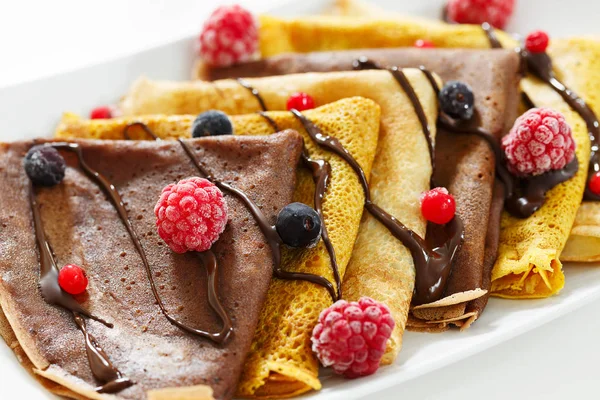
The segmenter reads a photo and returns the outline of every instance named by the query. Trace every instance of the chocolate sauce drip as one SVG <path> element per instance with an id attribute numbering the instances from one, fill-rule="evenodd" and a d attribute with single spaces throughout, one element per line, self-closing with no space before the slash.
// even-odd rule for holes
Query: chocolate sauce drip
<path id="1" fill-rule="evenodd" d="M 123 128 L 123 136 L 124 136 L 126 140 L 132 140 L 132 139 L 129 135 L 129 130 L 134 127 L 138 127 L 142 129 L 146 134 L 153 138 L 153 140 L 161 140 L 145 123 L 139 122 L 132 122 L 134 123 L 130 123 Z"/>
<path id="2" fill-rule="evenodd" d="M 411 84 L 401 69 L 396 66 L 386 68 L 382 67 L 375 62 L 363 56 L 353 61 L 352 65 L 354 70 L 358 70 L 377 69 L 375 70 L 385 69 L 389 71 L 409 98 L 422 127 L 423 132 L 427 141 L 430 157 L 432 169 L 430 184 L 431 188 L 436 186 L 434 181 L 435 165 L 434 142 L 430 127 L 423 107 Z"/>
<path id="3" fill-rule="evenodd" d="M 519 218 L 528 218 L 544 204 L 546 193 L 557 185 L 570 179 L 577 173 L 579 165 L 577 158 L 572 161 L 563 169 L 549 172 L 536 176 L 520 178 L 510 173 L 506 166 L 503 152 L 498 139 L 489 132 L 480 127 L 471 127 L 460 123 L 441 113 L 438 121 L 439 127 L 451 133 L 476 135 L 486 140 L 495 154 L 496 174 L 505 186 L 505 207 L 508 212 Z"/>
<path id="4" fill-rule="evenodd" d="M 310 157 L 306 148 L 304 148 L 301 157 L 304 166 L 310 170 L 315 184 L 314 205 L 317 212 L 322 222 L 322 228 L 321 237 L 328 253 L 330 260 L 334 280 L 336 284 L 337 295 L 333 302 L 342 298 L 342 283 L 336 256 L 335 250 L 329 237 L 322 208 L 322 203 L 327 190 L 331 173 L 331 165 L 325 160 L 315 160 Z M 271 126 L 277 132 L 279 128 L 274 120 L 264 112 L 258 112 Z"/>
<path id="5" fill-rule="evenodd" d="M 502 44 L 501 44 L 496 35 L 495 30 L 489 23 L 486 22 L 481 25 L 482 29 L 486 35 L 490 44 L 491 47 L 495 49 L 499 49 L 503 48 Z"/>
<path id="6" fill-rule="evenodd" d="M 276 133 L 280 131 L 279 127 L 275 121 L 263 111 L 259 111 L 258 114 L 266 120 Z"/>
<path id="7" fill-rule="evenodd" d="M 547 83 L 554 91 L 558 93 L 569 106 L 580 115 L 586 124 L 591 144 L 591 150 L 588 174 L 588 182 L 596 172 L 600 172 L 600 123 L 594 112 L 584 100 L 571 90 L 554 75 L 552 68 L 552 63 L 551 59 L 547 53 L 533 53 L 525 51 L 523 53 L 528 66 L 528 70 L 540 79 Z M 589 185 L 586 184 L 584 199 L 596 201 L 600 201 L 600 195 L 595 194 L 589 189 Z"/>
<path id="8" fill-rule="evenodd" d="M 433 228 L 440 231 L 432 240 L 425 240 L 416 233 L 409 229 L 394 217 L 372 202 L 370 195 L 370 189 L 364 172 L 358 163 L 347 150 L 336 138 L 324 135 L 318 127 L 295 109 L 290 110 L 302 124 L 309 135 L 319 145 L 331 151 L 348 163 L 357 175 L 364 192 L 366 210 L 385 226 L 388 230 L 408 248 L 413 258 L 417 272 L 416 276 L 416 290 L 412 303 L 417 305 L 436 301 L 443 295 L 447 280 L 450 274 L 452 262 L 464 239 L 464 227 L 461 219 L 457 216 L 449 223 L 445 225 L 437 225 Z"/>
<path id="9" fill-rule="evenodd" d="M 39 205 L 36 200 L 34 190 L 31 185 L 29 195 L 33 218 L 36 239 L 40 254 L 40 277 L 39 284 L 44 300 L 50 304 L 61 306 L 71 312 L 75 322 L 85 338 L 86 352 L 91 371 L 95 378 L 104 384 L 95 390 L 100 393 L 116 393 L 133 385 L 132 381 L 124 376 L 110 361 L 107 355 L 88 331 L 83 316 L 93 319 L 112 329 L 112 324 L 92 315 L 78 303 L 72 296 L 61 289 L 58 283 L 58 269 L 54 255 L 45 234 Z"/>
<path id="10" fill-rule="evenodd" d="M 224 190 L 238 197 L 247 207 L 257 222 L 271 249 L 274 265 L 274 276 L 280 279 L 291 280 L 302 280 L 317 284 L 326 288 L 334 301 L 337 300 L 336 292 L 331 282 L 322 276 L 313 274 L 286 271 L 281 268 L 281 246 L 283 243 L 274 226 L 270 224 L 265 216 L 257 205 L 241 190 L 227 183 L 218 180 L 212 176 L 209 172 L 197 159 L 192 148 L 183 139 L 177 139 L 189 158 L 202 175 L 222 190 Z"/>
<path id="11" fill-rule="evenodd" d="M 40 209 L 36 199 L 33 186 L 30 186 L 29 197 L 33 218 L 36 239 L 39 251 L 40 265 L 40 274 L 39 285 L 42 296 L 47 303 L 60 306 L 72 312 L 80 314 L 97 321 L 112 329 L 113 324 L 93 315 L 79 304 L 71 295 L 63 291 L 58 283 L 58 276 L 59 270 L 56 264 L 53 252 L 44 232 Z"/>
<path id="12" fill-rule="evenodd" d="M 259 103 L 261 107 L 262 111 L 267 111 L 267 108 L 265 103 L 258 90 L 252 86 L 246 81 L 241 78 L 236 78 L 237 82 L 242 86 L 250 91 L 252 95 L 256 98 Z"/>
<path id="13" fill-rule="evenodd" d="M 73 317 L 75 322 L 84 335 L 86 346 L 86 352 L 92 373 L 98 380 L 105 383 L 94 390 L 99 393 L 116 393 L 129 387 L 134 384 L 131 380 L 123 376 L 121 372 L 111 363 L 107 355 L 92 335 L 88 331 L 85 321 L 78 312 L 73 312 Z"/>
<path id="14" fill-rule="evenodd" d="M 594 173 L 600 172 L 600 123 L 594 112 L 586 102 L 556 77 L 553 71 L 552 61 L 550 57 L 546 52 L 540 53 L 532 53 L 521 49 L 517 49 L 522 57 L 525 61 L 527 70 L 550 86 L 556 92 L 560 95 L 563 99 L 573 110 L 579 114 L 586 124 L 591 144 L 591 151 L 588 172 L 588 183 Z M 502 48 L 502 44 L 498 41 L 493 27 L 483 23 L 482 28 L 486 34 L 492 48 Z M 584 200 L 600 201 L 600 195 L 595 194 L 589 189 L 589 185 L 586 184 Z M 527 98 L 529 105 L 533 105 L 528 96 Z"/>
<path id="15" fill-rule="evenodd" d="M 211 294 L 211 290 L 216 291 L 215 286 L 210 284 L 211 282 L 215 283 L 216 268 L 211 271 L 212 265 L 206 265 L 209 274 L 209 303 L 213 309 L 219 316 L 223 322 L 223 327 L 221 331 L 214 333 L 205 331 L 191 327 L 178 320 L 170 315 L 165 307 L 159 294 L 152 276 L 152 272 L 145 252 L 129 218 L 127 211 L 120 195 L 112 183 L 104 176 L 87 165 L 84 159 L 81 148 L 78 144 L 72 143 L 53 143 L 52 146 L 56 148 L 70 151 L 76 154 L 80 165 L 84 172 L 102 188 L 108 196 L 127 230 L 141 258 L 147 274 L 153 294 L 163 314 L 172 324 L 189 333 L 204 337 L 220 344 L 226 341 L 233 329 L 230 319 L 221 306 L 215 293 Z M 216 304 L 210 301 L 211 296 L 216 300 Z M 206 256 L 202 255 L 199 257 L 203 258 Z"/>

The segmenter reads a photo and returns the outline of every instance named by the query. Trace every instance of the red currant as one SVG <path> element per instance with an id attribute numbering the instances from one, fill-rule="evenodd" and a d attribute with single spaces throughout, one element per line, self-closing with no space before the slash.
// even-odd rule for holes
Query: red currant
<path id="1" fill-rule="evenodd" d="M 421 39 L 415 40 L 414 47 L 419 48 L 435 48 L 435 46 L 432 41 Z"/>
<path id="2" fill-rule="evenodd" d="M 454 197 L 450 194 L 446 188 L 438 187 L 422 194 L 421 199 L 421 211 L 424 218 L 429 221 L 438 224 L 445 224 L 451 221 L 454 217 L 456 208 Z"/>
<path id="3" fill-rule="evenodd" d="M 77 295 L 83 293 L 87 288 L 88 284 L 88 280 L 85 273 L 81 267 L 72 264 L 68 264 L 63 267 L 59 272 L 58 278 L 58 282 L 61 289 L 68 293 L 73 295 Z"/>
<path id="4" fill-rule="evenodd" d="M 293 94 L 288 98 L 287 105 L 287 110 L 295 109 L 298 111 L 302 111 L 312 109 L 316 106 L 313 99 L 310 95 L 302 92 L 298 92 Z"/>
<path id="5" fill-rule="evenodd" d="M 590 191 L 594 194 L 600 196 L 600 172 L 595 172 L 589 181 L 588 186 Z"/>
<path id="6" fill-rule="evenodd" d="M 93 109 L 90 114 L 90 118 L 93 119 L 109 119 L 113 117 L 111 107 L 107 106 L 100 106 Z"/>
<path id="7" fill-rule="evenodd" d="M 525 40 L 525 46 L 527 50 L 531 53 L 541 53 L 545 52 L 548 46 L 549 42 L 549 37 L 547 33 L 543 31 L 539 30 L 530 33 Z"/>

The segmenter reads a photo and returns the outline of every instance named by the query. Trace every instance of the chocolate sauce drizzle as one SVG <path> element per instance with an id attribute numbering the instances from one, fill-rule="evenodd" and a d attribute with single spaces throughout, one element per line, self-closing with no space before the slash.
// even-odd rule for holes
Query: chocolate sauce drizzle
<path id="1" fill-rule="evenodd" d="M 178 320 L 169 314 L 159 294 L 152 276 L 152 272 L 146 254 L 129 218 L 121 197 L 119 193 L 111 182 L 104 176 L 87 165 L 83 157 L 82 150 L 78 144 L 70 143 L 53 143 L 52 146 L 58 149 L 69 150 L 77 155 L 81 167 L 87 175 L 91 177 L 106 193 L 111 201 L 128 232 L 145 268 L 153 294 L 163 314 L 172 324 L 189 333 L 206 338 L 220 344 L 226 341 L 233 329 L 231 321 L 229 317 L 218 300 L 217 292 L 216 264 L 213 265 L 214 255 L 208 254 L 197 253 L 200 258 L 205 261 L 209 280 L 209 304 L 223 322 L 223 326 L 221 331 L 213 333 L 191 327 Z"/>
<path id="2" fill-rule="evenodd" d="M 283 243 L 275 227 L 269 223 L 266 217 L 259 208 L 249 197 L 245 192 L 227 183 L 217 180 L 197 159 L 191 146 L 182 139 L 178 139 L 178 141 L 189 158 L 200 173 L 208 180 L 221 189 L 233 194 L 243 202 L 249 210 L 257 222 L 271 249 L 274 265 L 274 276 L 280 279 L 291 280 L 302 280 L 317 284 L 326 288 L 334 301 L 336 301 L 337 297 L 335 289 L 330 281 L 319 275 L 304 273 L 284 271 L 281 267 L 281 246 Z"/>
<path id="3" fill-rule="evenodd" d="M 358 177 L 365 195 L 365 209 L 379 221 L 398 239 L 409 249 L 413 258 L 417 272 L 416 277 L 416 292 L 412 302 L 417 305 L 428 303 L 439 299 L 443 294 L 451 269 L 453 259 L 461 245 L 464 238 L 464 227 L 461 219 L 457 216 L 449 223 L 445 225 L 437 225 L 437 234 L 426 240 L 405 226 L 393 216 L 371 201 L 370 190 L 364 171 L 348 151 L 336 138 L 324 135 L 318 127 L 295 109 L 290 110 L 302 124 L 309 135 L 316 143 L 337 155 L 349 164 Z"/>
<path id="4" fill-rule="evenodd" d="M 61 289 L 58 283 L 58 269 L 53 252 L 45 234 L 39 205 L 36 199 L 33 186 L 30 186 L 29 197 L 33 218 L 35 234 L 40 256 L 40 275 L 39 284 L 43 299 L 50 304 L 57 305 L 71 312 L 75 322 L 85 337 L 86 353 L 91 371 L 95 378 L 104 384 L 94 389 L 100 393 L 116 393 L 133 385 L 135 383 L 124 376 L 110 361 L 107 355 L 100 346 L 94 337 L 89 333 L 83 316 L 97 321 L 112 329 L 112 324 L 91 314 L 78 303 L 72 296 Z"/>
<path id="5" fill-rule="evenodd" d="M 335 250 L 329 237 L 322 206 L 323 199 L 328 187 L 331 174 L 331 165 L 325 160 L 317 160 L 310 158 L 307 150 L 304 147 L 301 156 L 302 164 L 311 171 L 315 185 L 314 203 L 315 209 L 322 222 L 322 228 L 321 237 L 328 253 L 337 290 L 337 295 L 334 302 L 342 298 L 342 282 L 337 261 Z M 271 126 L 277 132 L 281 130 L 273 119 L 264 112 L 258 112 Z"/>
<path id="6" fill-rule="evenodd" d="M 553 72 L 552 61 L 550 57 L 546 52 L 540 53 L 532 53 L 522 49 L 517 49 L 524 60 L 525 60 L 528 71 L 549 85 L 573 110 L 579 114 L 586 124 L 591 144 L 591 151 L 588 172 L 588 182 L 596 172 L 600 172 L 600 123 L 594 112 L 585 101 L 558 79 Z M 492 48 L 503 48 L 497 38 L 494 29 L 488 24 L 483 24 L 482 28 L 486 34 Z M 585 200 L 600 201 L 600 195 L 593 194 L 586 183 L 584 198 Z"/>
<path id="7" fill-rule="evenodd" d="M 242 86 L 250 91 L 252 95 L 256 98 L 259 103 L 261 107 L 262 111 L 267 111 L 267 108 L 265 103 L 258 90 L 252 86 L 246 81 L 241 78 L 236 78 L 237 82 Z"/>
<path id="8" fill-rule="evenodd" d="M 435 163 L 434 142 L 428 120 L 422 105 L 411 84 L 402 70 L 396 66 L 392 66 L 388 68 L 384 68 L 380 66 L 375 62 L 366 57 L 362 56 L 352 62 L 353 70 L 363 70 L 374 69 L 376 70 L 385 69 L 389 71 L 409 98 L 416 114 L 422 127 L 423 132 L 427 141 L 431 163 L 432 171 L 430 183 L 430 187 L 435 187 L 434 176 L 436 167 Z M 435 83 L 433 76 L 431 77 Z"/>

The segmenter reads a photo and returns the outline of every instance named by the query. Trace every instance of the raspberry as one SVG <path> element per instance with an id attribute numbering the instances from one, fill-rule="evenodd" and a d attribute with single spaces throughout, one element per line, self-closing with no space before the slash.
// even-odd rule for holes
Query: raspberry
<path id="1" fill-rule="evenodd" d="M 454 22 L 464 24 L 480 24 L 487 22 L 493 26 L 500 29 L 504 28 L 508 20 L 511 16 L 514 10 L 515 0 L 449 0 L 446 9 L 448 19 Z"/>
<path id="2" fill-rule="evenodd" d="M 48 187 L 57 185 L 64 179 L 66 167 L 66 162 L 59 152 L 51 146 L 38 145 L 31 148 L 26 155 L 23 162 L 24 168 L 28 176 L 34 184 Z"/>
<path id="3" fill-rule="evenodd" d="M 76 265 L 70 264 L 65 266 L 59 271 L 58 278 L 58 282 L 61 289 L 68 293 L 73 295 L 77 295 L 83 293 L 87 288 L 88 284 L 88 280 L 82 268 Z"/>
<path id="4" fill-rule="evenodd" d="M 539 30 L 530 33 L 525 40 L 525 48 L 531 53 L 541 53 L 545 52 L 548 46 L 549 42 L 549 37 L 547 33 L 543 31 Z"/>
<path id="5" fill-rule="evenodd" d="M 426 49 L 427 48 L 435 48 L 435 46 L 432 41 L 421 39 L 415 40 L 414 47 L 418 48 L 422 48 Z"/>
<path id="6" fill-rule="evenodd" d="M 158 234 L 169 246 L 175 253 L 183 253 L 187 251 L 193 251 L 202 252 L 208 250 L 224 230 L 228 219 L 227 204 L 221 191 L 212 183 L 204 178 L 193 177 L 182 180 L 176 184 L 170 184 L 164 188 L 154 210 L 157 220 Z"/>
<path id="7" fill-rule="evenodd" d="M 560 113 L 547 108 L 535 108 L 528 111 L 518 118 L 509 133 L 502 139 L 502 146 L 505 153 L 508 168 L 515 176 L 539 175 L 552 170 L 560 170 L 573 160 L 575 153 L 575 143 L 572 136 L 571 128 L 565 120 L 564 116 Z"/>
<path id="8" fill-rule="evenodd" d="M 311 96 L 306 93 L 298 92 L 293 94 L 288 98 L 287 105 L 287 110 L 295 109 L 298 111 L 302 111 L 315 108 L 314 100 Z"/>
<path id="9" fill-rule="evenodd" d="M 380 361 L 385 352 L 387 342 L 395 326 L 395 322 L 387 306 L 368 297 L 363 297 L 357 302 L 348 302 L 342 299 L 321 312 L 318 323 L 315 327 L 311 338 L 313 350 L 323 365 L 327 367 L 331 366 L 336 373 L 344 375 L 348 378 L 354 378 L 375 373 L 379 367 Z"/>
<path id="10" fill-rule="evenodd" d="M 113 117 L 113 111 L 112 107 L 108 106 L 101 106 L 94 108 L 90 113 L 90 119 L 109 119 Z"/>
<path id="11" fill-rule="evenodd" d="M 439 187 L 429 190 L 421 195 L 421 211 L 424 218 L 429 221 L 440 225 L 448 223 L 454 218 L 456 209 L 455 201 L 454 197 L 450 194 L 446 188 Z"/>
<path id="12" fill-rule="evenodd" d="M 258 28 L 256 20 L 250 12 L 238 5 L 222 6 L 214 11 L 205 23 L 199 38 L 200 44 L 200 56 L 209 64 L 222 67 L 229 66 L 235 63 L 247 61 L 255 54 L 258 48 Z"/>

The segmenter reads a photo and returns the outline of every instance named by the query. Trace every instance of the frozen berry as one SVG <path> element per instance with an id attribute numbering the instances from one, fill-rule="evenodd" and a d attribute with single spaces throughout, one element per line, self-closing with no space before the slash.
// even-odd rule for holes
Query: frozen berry
<path id="1" fill-rule="evenodd" d="M 539 30 L 531 33 L 526 37 L 525 42 L 525 48 L 531 53 L 541 53 L 545 52 L 548 46 L 549 42 L 549 37 L 547 33 L 543 31 Z"/>
<path id="2" fill-rule="evenodd" d="M 304 204 L 296 202 L 288 205 L 283 208 L 278 215 L 276 223 L 276 229 L 283 242 L 290 247 L 312 247 L 319 241 L 321 234 L 321 221 L 319 216 L 314 209 Z"/>
<path id="3" fill-rule="evenodd" d="M 24 168 L 28 176 L 34 184 L 44 186 L 53 186 L 58 184 L 64 179 L 66 166 L 65 160 L 57 150 L 50 146 L 39 145 L 31 148 L 26 155 L 24 159 Z"/>
<path id="4" fill-rule="evenodd" d="M 315 108 L 315 104 L 313 98 L 309 95 L 302 92 L 298 92 L 293 94 L 288 98 L 287 105 L 287 110 L 295 109 L 298 111 L 302 111 Z"/>
<path id="5" fill-rule="evenodd" d="M 258 30 L 257 21 L 251 13 L 238 5 L 231 5 L 218 7 L 210 16 L 203 26 L 202 32 L 199 38 L 200 44 L 200 55 L 205 62 L 214 66 L 223 67 L 250 60 L 257 51 L 258 47 Z"/>
<path id="6" fill-rule="evenodd" d="M 192 125 L 192 136 L 196 138 L 204 136 L 210 136 L 229 135 L 233 134 L 233 126 L 230 120 L 226 114 L 217 110 L 209 110 L 198 115 Z"/>
<path id="7" fill-rule="evenodd" d="M 447 18 L 451 21 L 463 24 L 480 24 L 487 22 L 493 26 L 500 29 L 504 28 L 514 11 L 515 4 L 515 0 L 449 0 L 446 8 Z"/>
<path id="8" fill-rule="evenodd" d="M 439 93 L 439 102 L 442 111 L 451 117 L 456 119 L 467 120 L 472 119 L 474 112 L 474 95 L 470 86 L 462 82 L 456 81 L 448 81 Z"/>
<path id="9" fill-rule="evenodd" d="M 109 119 L 113 117 L 113 111 L 112 107 L 108 106 L 100 106 L 93 109 L 90 114 L 90 119 Z"/>
<path id="10" fill-rule="evenodd" d="M 154 210 L 157 221 L 158 234 L 169 246 L 175 253 L 183 253 L 187 251 L 193 251 L 202 252 L 208 250 L 224 230 L 227 223 L 228 215 L 227 204 L 220 189 L 205 178 L 192 177 L 182 180 L 176 184 L 170 184 L 164 188 Z"/>
<path id="11" fill-rule="evenodd" d="M 507 166 L 512 173 L 518 176 L 539 175 L 549 171 L 563 169 L 575 156 L 575 144 L 572 134 L 571 128 L 567 123 L 564 116 L 560 113 L 548 108 L 535 108 L 526 112 L 518 118 L 509 133 L 502 140 L 502 146 L 506 156 Z"/>
<path id="12" fill-rule="evenodd" d="M 591 177 L 588 183 L 589 190 L 594 194 L 598 196 L 600 196 L 600 172 L 595 172 Z"/>
<path id="13" fill-rule="evenodd" d="M 427 220 L 436 224 L 445 224 L 449 222 L 454 218 L 456 209 L 455 201 L 454 197 L 450 194 L 446 188 L 440 187 L 429 190 L 421 195 L 421 210 L 423 217 Z"/>
<path id="14" fill-rule="evenodd" d="M 419 48 L 435 48 L 435 46 L 432 41 L 421 39 L 415 40 L 414 47 Z"/>
<path id="15" fill-rule="evenodd" d="M 78 295 L 84 292 L 87 288 L 88 284 L 88 280 L 85 273 L 82 268 L 76 265 L 68 264 L 63 267 L 59 272 L 58 277 L 58 282 L 61 289 L 68 293 L 72 295 Z"/>
<path id="16" fill-rule="evenodd" d="M 338 374 L 342 374 L 348 378 L 355 378 L 375 373 L 379 367 L 381 359 L 385 352 L 387 343 L 395 326 L 395 322 L 387 306 L 368 297 L 363 297 L 357 302 L 348 302 L 342 299 L 320 313 L 318 322 L 313 331 L 311 339 L 313 349 L 323 366 L 330 367 Z"/>

